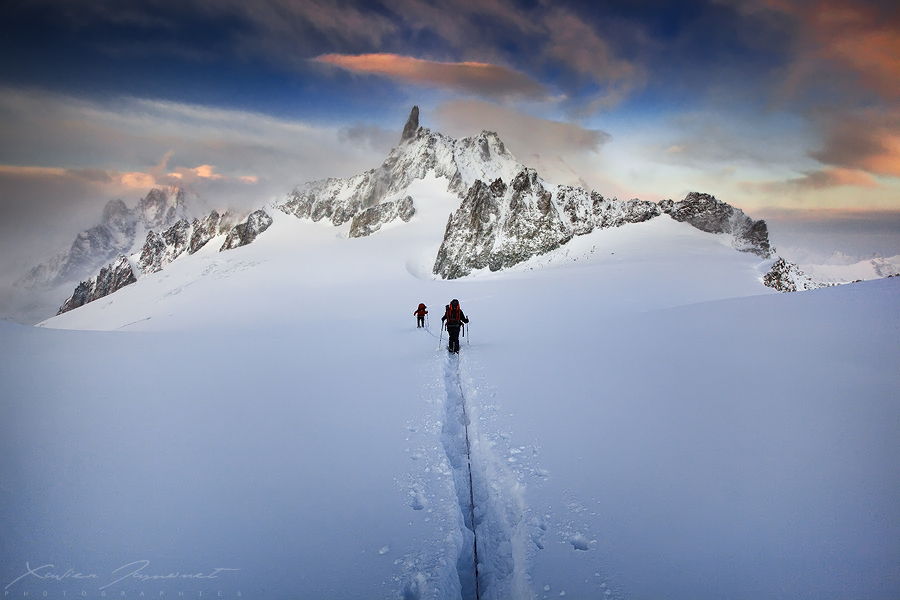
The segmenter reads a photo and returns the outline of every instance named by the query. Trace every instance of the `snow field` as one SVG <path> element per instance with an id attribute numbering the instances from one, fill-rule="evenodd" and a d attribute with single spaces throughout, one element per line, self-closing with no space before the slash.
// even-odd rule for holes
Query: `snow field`
<path id="1" fill-rule="evenodd" d="M 343 229 L 273 213 L 275 224 L 252 245 L 223 253 L 201 251 L 108 297 L 32 328 L 1 326 L 0 518 L 13 525 L 0 539 L 1 576 L 8 580 L 30 559 L 105 573 L 125 562 L 145 557 L 161 570 L 239 567 L 233 578 L 218 581 L 226 594 L 271 598 L 471 598 L 474 575 L 472 527 L 477 535 L 482 598 L 816 598 L 842 596 L 884 599 L 897 597 L 900 476 L 898 469 L 898 279 L 796 294 L 774 294 L 758 282 L 760 261 L 668 217 L 579 237 L 560 251 L 513 269 L 447 283 L 427 276 L 454 199 L 432 180 L 413 184 L 417 213 L 408 225 L 385 228 L 369 238 L 347 240 Z M 443 305 L 456 296 L 472 321 L 456 369 L 436 340 Z M 466 409 L 475 518 L 467 513 L 462 407 Z M 430 331 L 416 330 L 412 311 L 421 300 L 430 306 Z M 135 580 L 128 590 L 162 591 Z M 51 331 L 50 327 L 122 331 Z"/>

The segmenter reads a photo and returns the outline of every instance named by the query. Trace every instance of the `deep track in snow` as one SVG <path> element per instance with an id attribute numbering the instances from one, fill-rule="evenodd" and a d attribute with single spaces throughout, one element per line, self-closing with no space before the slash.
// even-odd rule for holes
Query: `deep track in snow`
<path id="1" fill-rule="evenodd" d="M 492 448 L 489 434 L 482 431 L 477 388 L 468 388 L 463 374 L 468 357 L 450 355 L 444 360 L 443 373 L 445 392 L 442 443 L 452 470 L 460 517 L 462 540 L 456 564 L 462 600 L 526 600 L 534 597 L 527 571 L 529 549 L 534 546 L 528 531 L 522 488 L 513 472 L 508 469 Z"/>
<path id="2" fill-rule="evenodd" d="M 466 400 L 460 380 L 458 356 L 449 356 L 445 365 L 444 375 L 446 392 L 444 434 L 443 436 L 445 449 L 454 471 L 457 495 L 466 528 L 471 537 L 471 555 L 466 551 L 461 552 L 457 565 L 462 591 L 462 598 L 480 600 L 481 596 L 481 585 L 478 566 L 478 538 L 477 531 L 475 489 L 472 470 L 472 442 L 469 428 L 470 422 L 466 405 Z"/>

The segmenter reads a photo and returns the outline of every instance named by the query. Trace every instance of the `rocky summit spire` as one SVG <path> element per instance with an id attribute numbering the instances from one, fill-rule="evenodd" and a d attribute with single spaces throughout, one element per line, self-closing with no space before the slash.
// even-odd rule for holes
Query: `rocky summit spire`
<path id="1" fill-rule="evenodd" d="M 413 106 L 408 119 L 404 127 L 400 142 L 403 142 L 414 137 L 419 127 L 419 110 L 418 106 Z"/>

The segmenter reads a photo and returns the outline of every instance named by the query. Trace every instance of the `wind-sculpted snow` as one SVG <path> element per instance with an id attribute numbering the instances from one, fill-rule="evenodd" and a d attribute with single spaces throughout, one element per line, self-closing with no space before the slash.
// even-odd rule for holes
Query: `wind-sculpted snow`
<path id="1" fill-rule="evenodd" d="M 754 253 L 764 258 L 770 257 L 772 253 L 768 237 L 768 229 L 764 220 L 752 220 L 740 210 L 707 194 L 691 192 L 681 201 L 664 200 L 659 203 L 661 210 L 676 220 L 686 222 L 703 231 L 711 233 L 732 235 L 732 244 L 737 250 Z"/>
<path id="2" fill-rule="evenodd" d="M 640 200 L 622 201 L 604 199 L 600 194 L 569 186 L 557 187 L 555 196 L 534 169 L 523 169 L 508 186 L 499 178 L 489 186 L 479 180 L 469 190 L 460 207 L 448 220 L 443 242 L 438 252 L 433 271 L 445 279 L 455 279 L 485 268 L 495 271 L 521 263 L 532 257 L 547 253 L 567 243 L 576 235 L 584 235 L 595 230 L 648 220 L 661 214 L 656 204 Z"/>
<path id="3" fill-rule="evenodd" d="M 135 283 L 137 280 L 127 257 L 121 255 L 117 260 L 101 269 L 98 275 L 86 281 L 81 282 L 76 288 L 73 294 L 60 308 L 57 314 L 61 314 L 108 295 L 128 285 Z"/>
<path id="4" fill-rule="evenodd" d="M 779 257 L 772 266 L 770 270 L 764 275 L 763 280 L 764 285 L 781 292 L 794 292 L 828 287 L 828 284 L 817 282 L 803 272 L 797 265 Z"/>

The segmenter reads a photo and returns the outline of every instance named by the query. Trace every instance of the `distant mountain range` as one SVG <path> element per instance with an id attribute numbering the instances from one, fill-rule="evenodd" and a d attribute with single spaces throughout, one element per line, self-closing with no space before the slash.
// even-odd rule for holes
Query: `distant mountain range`
<path id="1" fill-rule="evenodd" d="M 112 293 L 147 274 L 159 271 L 184 253 L 193 254 L 213 239 L 221 237 L 220 252 L 251 243 L 272 224 L 271 210 L 278 210 L 298 218 L 327 222 L 339 227 L 350 223 L 345 234 L 351 238 L 373 235 L 390 222 L 408 223 L 416 213 L 417 201 L 409 186 L 429 176 L 446 181 L 447 190 L 461 199 L 458 208 L 450 215 L 431 271 L 440 278 L 455 279 L 483 269 L 494 271 L 508 268 L 566 245 L 576 237 L 607 228 L 621 227 L 666 215 L 708 233 L 723 236 L 736 251 L 752 253 L 772 263 L 762 282 L 778 291 L 794 291 L 824 286 L 793 264 L 774 256 L 765 221 L 752 219 L 740 210 L 707 194 L 691 192 L 681 200 L 648 201 L 607 198 L 595 191 L 547 182 L 536 171 L 518 162 L 495 132 L 483 131 L 476 136 L 456 139 L 420 126 L 418 107 L 413 107 L 397 145 L 380 166 L 346 179 L 332 178 L 309 182 L 294 189 L 283 199 L 245 216 L 216 211 L 189 221 L 183 188 L 154 189 L 132 209 L 117 199 L 106 204 L 101 223 L 79 234 L 69 250 L 31 269 L 18 283 L 30 288 L 49 287 L 68 281 L 80 281 L 72 295 L 59 307 L 60 314 Z"/>

